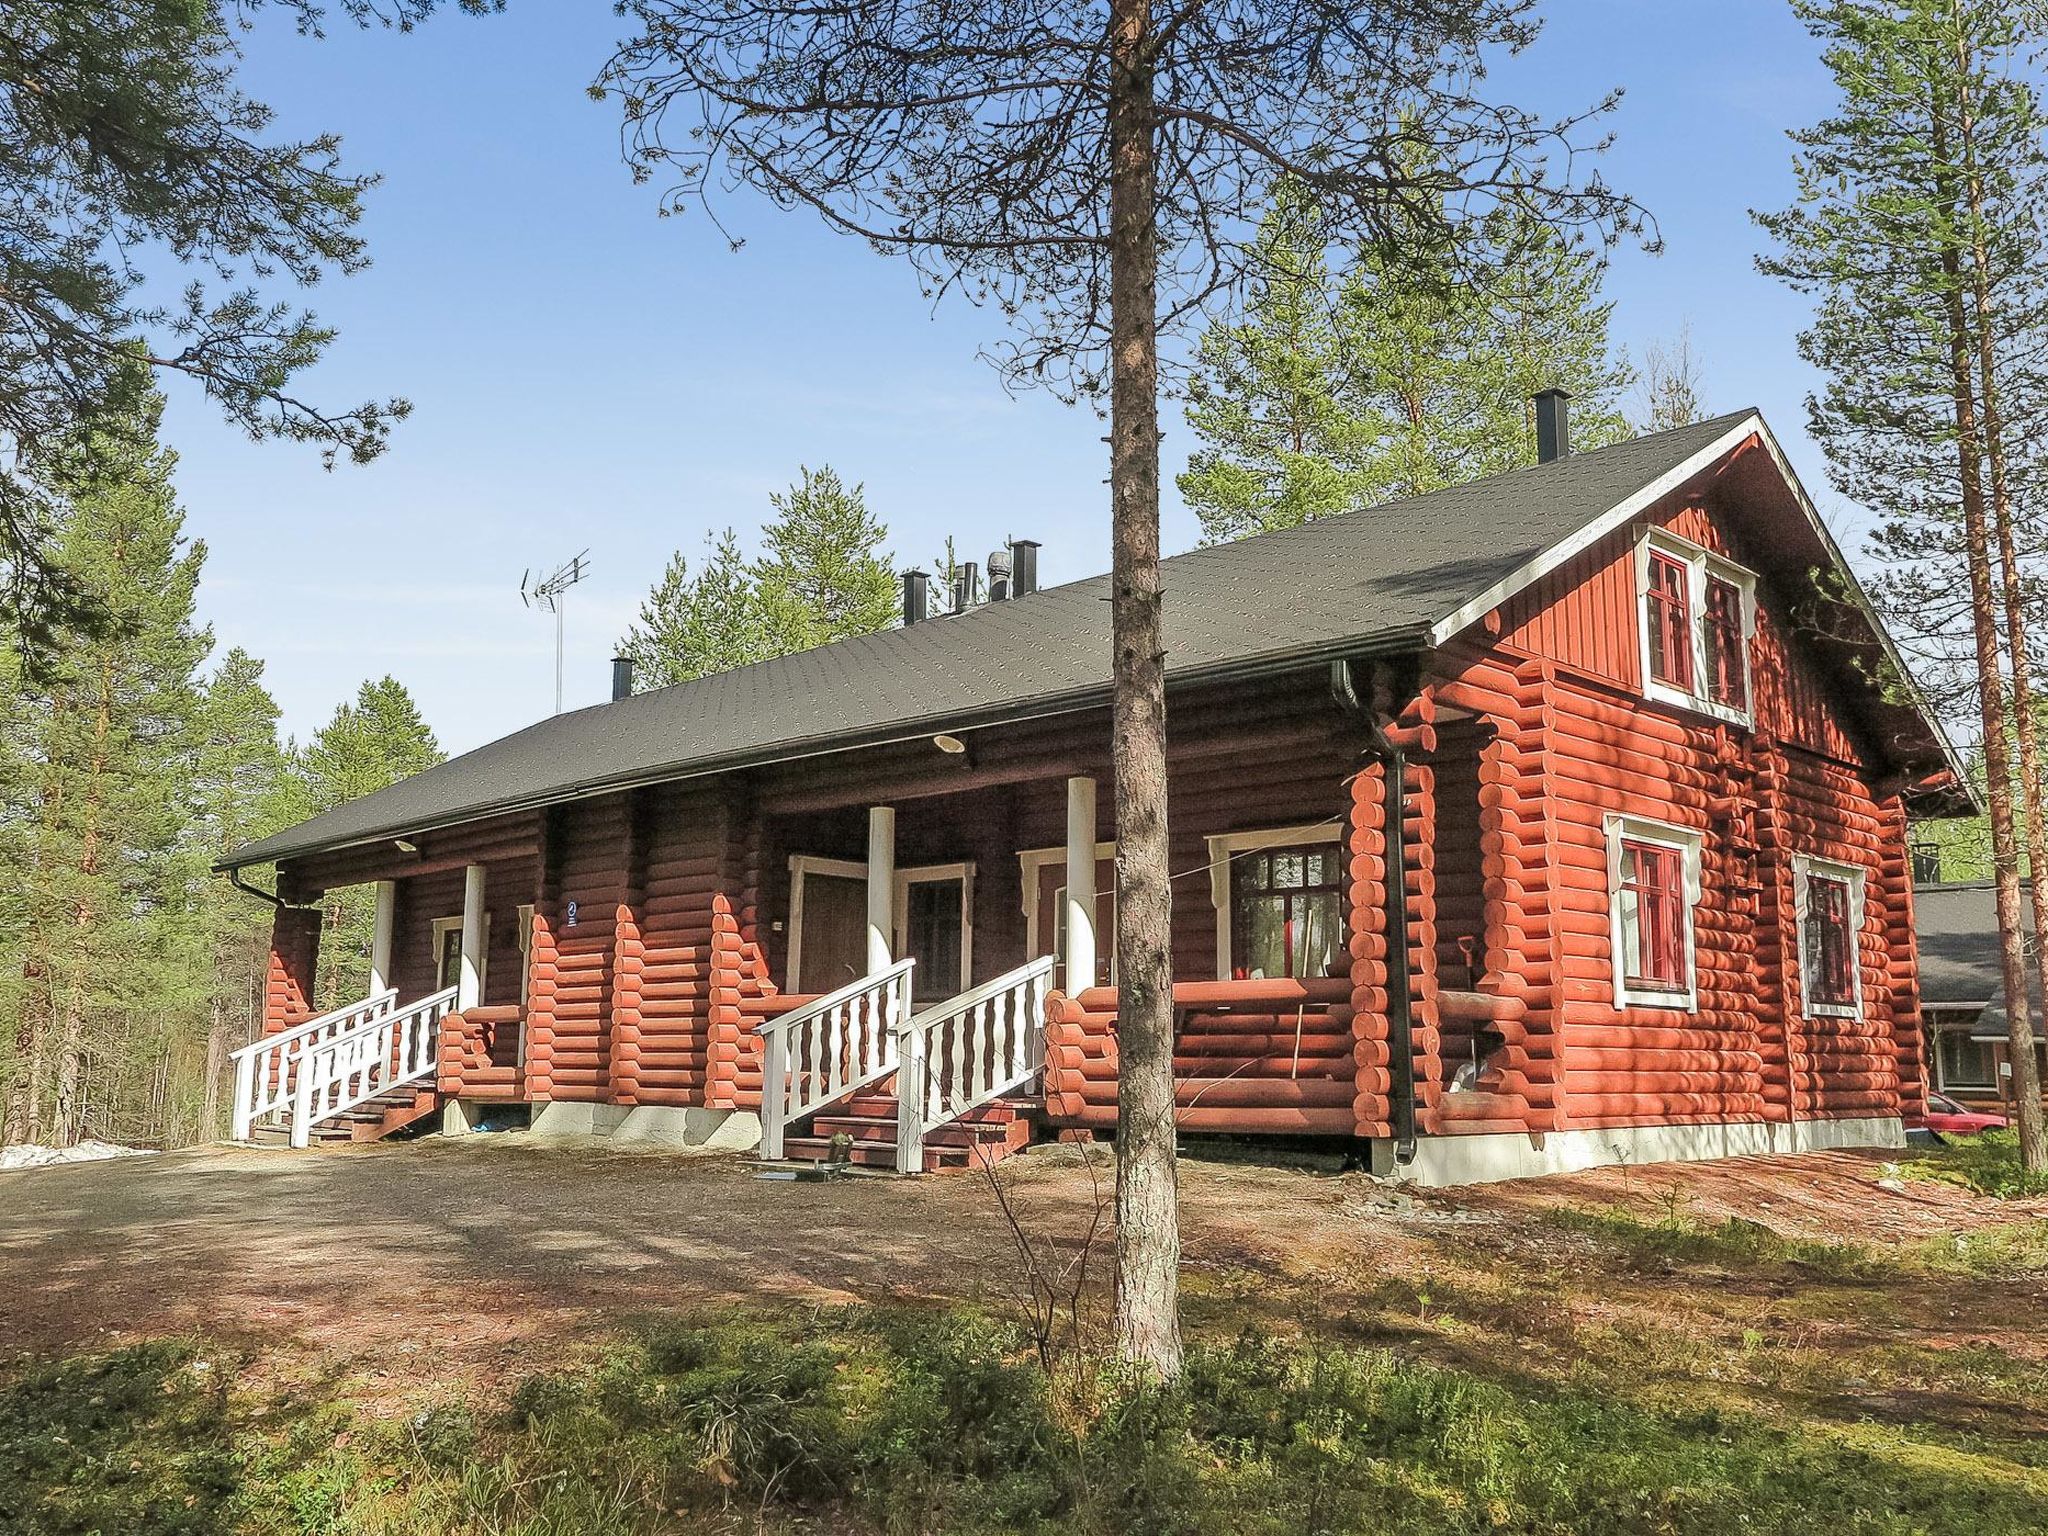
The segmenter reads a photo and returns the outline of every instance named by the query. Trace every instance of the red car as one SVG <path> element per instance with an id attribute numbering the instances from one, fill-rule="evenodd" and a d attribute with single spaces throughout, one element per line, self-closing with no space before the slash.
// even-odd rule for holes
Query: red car
<path id="1" fill-rule="evenodd" d="M 2006 1128 L 2008 1121 L 2004 1116 L 1969 1109 L 1943 1094 L 1929 1092 L 1927 1114 L 1909 1124 L 1944 1134 L 1971 1134 Z"/>

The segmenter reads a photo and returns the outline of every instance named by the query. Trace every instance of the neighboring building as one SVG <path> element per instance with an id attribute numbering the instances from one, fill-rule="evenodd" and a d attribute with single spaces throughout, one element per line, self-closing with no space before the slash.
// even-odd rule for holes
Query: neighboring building
<path id="1" fill-rule="evenodd" d="M 1998 1111 L 2010 1105 L 2012 1094 L 2008 1026 L 1993 881 L 1920 884 L 1915 893 L 1916 927 L 1921 959 L 1922 998 L 1929 1037 L 1932 1086 L 1970 1107 Z M 2048 1082 L 2048 1058 L 2043 1057 L 2041 992 L 2034 953 L 2035 929 L 2030 897 L 2022 886 L 2022 920 L 2028 946 L 2026 969 L 2038 1061 Z"/>
<path id="2" fill-rule="evenodd" d="M 1872 682 L 1899 662 L 1760 416 L 1744 412 L 1378 508 L 1175 557 L 1166 564 L 1170 799 L 1180 1118 L 1186 1131 L 1341 1138 L 1369 1145 L 1375 1166 L 1443 1183 L 1604 1162 L 1897 1142 L 1925 1091 L 1906 818 L 1969 809 L 1953 756 L 1931 717 Z M 1013 592 L 960 614 L 923 615 L 924 578 L 910 575 L 905 627 L 556 717 L 234 853 L 223 869 L 276 862 L 280 889 L 267 1044 L 244 1055 L 243 1119 L 294 1111 L 302 1139 L 352 1112 L 367 1135 L 439 1103 L 456 1126 L 490 1103 L 530 1105 L 534 1129 L 739 1141 L 811 1156 L 844 1131 L 860 1161 L 953 1162 L 1052 1130 L 1113 1128 L 1117 1071 L 1113 931 L 1107 579 L 1034 591 L 1035 546 L 1019 545 Z M 322 890 L 380 881 L 375 980 L 389 991 L 345 1018 L 304 1023 Z M 1839 572 L 1848 594 L 1823 614 L 1813 570 Z M 1540 399 L 1547 443 L 1563 441 L 1561 396 Z"/>

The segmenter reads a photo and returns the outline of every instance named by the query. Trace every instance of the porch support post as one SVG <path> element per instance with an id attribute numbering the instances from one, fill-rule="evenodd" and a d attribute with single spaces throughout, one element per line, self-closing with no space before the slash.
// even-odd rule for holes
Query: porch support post
<path id="1" fill-rule="evenodd" d="M 373 996 L 392 988 L 396 881 L 382 880 L 375 883 L 375 912 L 370 964 L 369 992 Z"/>
<path id="2" fill-rule="evenodd" d="M 892 962 L 894 920 L 895 854 L 895 810 L 891 807 L 871 807 L 869 813 L 869 830 L 867 872 L 867 974 L 873 975 L 887 969 Z"/>
<path id="3" fill-rule="evenodd" d="M 480 1005 L 484 963 L 486 866 L 474 863 L 466 866 L 462 918 L 460 964 L 455 1005 L 456 1012 L 463 1012 Z"/>
<path id="4" fill-rule="evenodd" d="M 1067 993 L 1071 996 L 1095 985 L 1097 969 L 1096 910 L 1097 783 L 1093 777 L 1077 776 L 1067 780 L 1067 815 L 1064 973 Z"/>

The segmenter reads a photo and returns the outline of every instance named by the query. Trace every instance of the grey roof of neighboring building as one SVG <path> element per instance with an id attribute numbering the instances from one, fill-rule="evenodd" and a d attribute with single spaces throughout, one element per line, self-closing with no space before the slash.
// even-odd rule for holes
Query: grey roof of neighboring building
<path id="1" fill-rule="evenodd" d="M 1108 580 L 1106 575 L 548 718 L 295 827 L 240 848 L 219 862 L 229 868 L 360 843 L 611 789 L 1042 713 L 1107 699 L 1110 679 Z M 1745 411 L 1467 483 L 1428 495 L 1179 555 L 1163 563 L 1170 682 L 1236 675 L 1327 656 L 1421 649 L 1435 627 L 1529 571 L 1546 553 L 1650 490 L 1760 416 Z"/>
<path id="2" fill-rule="evenodd" d="M 1920 987 L 1923 1006 L 1962 1010 L 1982 1007 L 1983 1012 L 1969 1024 L 1974 1031 L 1986 1031 L 2003 1038 L 2006 1020 L 1994 882 L 1982 880 L 1920 885 L 1915 891 L 1915 918 L 1920 960 Z M 2041 998 L 2038 976 L 2030 952 L 2027 970 L 2033 1018 L 2041 1019 Z M 2022 884 L 2022 927 L 2032 945 L 2035 932 L 2031 903 Z"/>

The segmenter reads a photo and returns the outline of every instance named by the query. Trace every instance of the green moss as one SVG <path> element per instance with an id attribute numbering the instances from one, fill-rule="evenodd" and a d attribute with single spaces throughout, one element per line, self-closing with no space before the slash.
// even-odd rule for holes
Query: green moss
<path id="1" fill-rule="evenodd" d="M 1928 1148 L 1899 1165 L 1904 1177 L 1955 1184 L 1997 1198 L 2036 1198 L 2048 1196 L 2048 1173 L 2027 1173 L 2020 1165 L 2017 1134 L 2009 1129 L 1953 1138 L 1941 1147 Z"/>
<path id="2" fill-rule="evenodd" d="M 393 1424 L 324 1405 L 244 1398 L 199 1348 L 165 1344 L 26 1370 L 0 1392 L 0 1527 L 23 1532 L 509 1533 L 697 1531 L 819 1526 L 846 1531 L 1098 1533 L 1474 1533 L 1999 1532 L 2048 1528 L 2048 1476 L 1992 1432 L 1970 1439 L 1850 1415 L 1788 1422 L 1686 1393 L 1636 1391 L 1610 1363 L 1585 1364 L 1552 1381 L 1416 1361 L 1391 1352 L 1249 1333 L 1192 1347 L 1185 1387 L 1166 1394 L 1084 1361 L 1048 1377 L 1018 1331 L 974 1311 L 875 1308 L 784 1314 L 708 1314 L 656 1325 L 586 1369 L 532 1379 L 478 1413 L 450 1404 Z"/>

